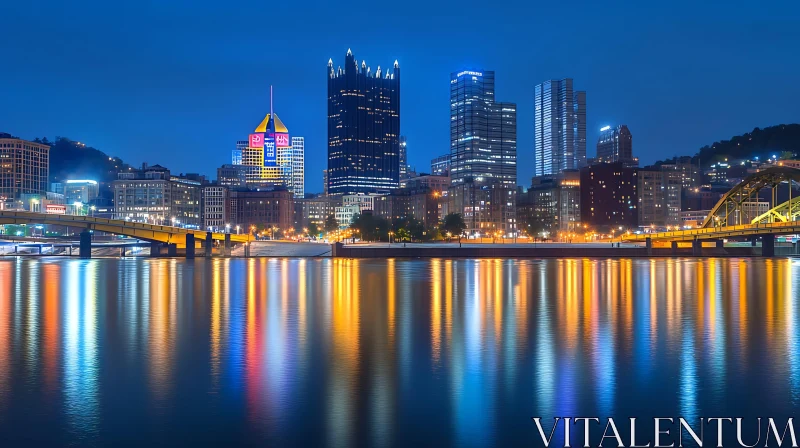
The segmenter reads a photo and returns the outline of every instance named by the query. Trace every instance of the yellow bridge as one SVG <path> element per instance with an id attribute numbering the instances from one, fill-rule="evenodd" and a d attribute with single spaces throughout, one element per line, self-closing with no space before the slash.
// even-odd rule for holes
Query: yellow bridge
<path id="1" fill-rule="evenodd" d="M 233 243 L 246 243 L 250 241 L 250 234 L 242 234 L 213 233 L 202 230 L 197 230 L 168 226 L 156 225 L 78 215 L 48 214 L 18 211 L 0 211 L 0 225 L 24 225 L 37 224 L 58 225 L 102 232 L 131 237 L 147 241 L 172 245 L 177 248 L 186 248 L 187 239 L 194 242 L 195 247 L 201 247 L 201 243 L 210 236 L 211 240 L 223 241 L 227 240 Z"/>
<path id="2" fill-rule="evenodd" d="M 723 196 L 698 228 L 652 233 L 622 235 L 622 240 L 632 242 L 646 242 L 649 248 L 652 242 L 668 242 L 673 243 L 691 241 L 697 243 L 703 240 L 718 240 L 740 237 L 756 237 L 760 235 L 763 239 L 762 250 L 765 255 L 774 255 L 774 239 L 775 235 L 800 234 L 800 198 L 792 198 L 792 182 L 800 182 L 800 170 L 781 166 L 766 168 L 749 176 Z M 747 219 L 749 214 L 746 205 L 752 205 L 754 197 L 758 201 L 760 191 L 767 188 L 771 191 L 770 210 L 751 219 Z M 777 189 L 782 183 L 788 186 L 789 200 L 777 205 Z"/>

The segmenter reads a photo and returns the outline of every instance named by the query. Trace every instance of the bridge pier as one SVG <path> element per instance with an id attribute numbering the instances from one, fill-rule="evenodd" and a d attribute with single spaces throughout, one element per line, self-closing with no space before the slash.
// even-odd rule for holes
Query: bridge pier
<path id="1" fill-rule="evenodd" d="M 88 229 L 84 229 L 80 234 L 80 243 L 79 254 L 80 258 L 85 259 L 91 259 L 91 234 Z"/>
<path id="2" fill-rule="evenodd" d="M 672 241 L 671 244 L 671 253 L 674 257 L 675 256 L 678 254 L 678 242 L 676 241 Z"/>
<path id="3" fill-rule="evenodd" d="M 230 257 L 231 253 L 231 238 L 229 233 L 225 233 L 224 248 L 224 256 L 226 257 Z"/>
<path id="4" fill-rule="evenodd" d="M 150 257 L 156 257 L 160 256 L 161 247 L 161 243 L 159 242 L 151 242 L 150 255 Z"/>
<path id="5" fill-rule="evenodd" d="M 692 239 L 692 255 L 696 257 L 698 257 L 702 255 L 702 241 L 698 239 L 694 239 L 693 241 Z"/>
<path id="6" fill-rule="evenodd" d="M 213 242 L 213 236 L 212 232 L 208 231 L 210 232 L 206 232 L 206 234 L 204 246 L 204 253 L 206 258 L 210 258 L 212 256 Z"/>
<path id="7" fill-rule="evenodd" d="M 775 234 L 764 234 L 762 237 L 762 251 L 761 255 L 767 257 L 775 257 Z"/>
<path id="8" fill-rule="evenodd" d="M 186 243 L 185 255 L 187 259 L 193 259 L 195 256 L 195 238 L 194 234 L 188 233 L 187 232 L 186 237 L 185 245 Z"/>
<path id="9" fill-rule="evenodd" d="M 177 254 L 177 245 L 174 243 L 168 243 L 167 248 L 167 256 L 172 257 L 176 256 Z"/>
<path id="10" fill-rule="evenodd" d="M 757 245 L 757 237 L 754 236 L 750 238 L 751 242 L 751 247 L 756 247 Z"/>
<path id="11" fill-rule="evenodd" d="M 724 248 L 724 241 L 720 239 L 715 241 L 716 247 L 717 248 Z"/>
<path id="12" fill-rule="evenodd" d="M 648 256 L 652 256 L 653 250 L 652 243 L 652 239 L 651 237 L 647 237 L 645 240 L 646 246 L 646 252 Z"/>
<path id="13" fill-rule="evenodd" d="M 793 242 L 793 251 L 795 255 L 800 254 L 800 240 Z"/>

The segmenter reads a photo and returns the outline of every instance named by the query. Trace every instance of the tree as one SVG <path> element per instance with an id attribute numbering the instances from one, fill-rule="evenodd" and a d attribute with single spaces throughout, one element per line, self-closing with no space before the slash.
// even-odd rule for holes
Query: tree
<path id="1" fill-rule="evenodd" d="M 441 227 L 442 231 L 446 234 L 449 233 L 453 236 L 458 236 L 462 234 L 466 228 L 466 224 L 465 224 L 461 214 L 457 213 L 450 213 L 444 217 Z"/>
<path id="2" fill-rule="evenodd" d="M 337 220 L 336 220 L 334 215 L 331 214 L 326 217 L 324 224 L 324 230 L 327 232 L 331 232 L 337 230 L 339 226 Z"/>
<path id="3" fill-rule="evenodd" d="M 318 225 L 315 223 L 309 223 L 308 228 L 307 226 L 308 234 L 314 236 L 318 236 L 320 232 Z"/>
<path id="4" fill-rule="evenodd" d="M 397 231 L 395 236 L 398 242 L 402 242 L 411 238 L 411 235 L 409 231 L 405 228 L 401 228 Z"/>
<path id="5" fill-rule="evenodd" d="M 425 238 L 427 233 L 423 223 L 412 217 L 410 218 L 401 218 L 393 220 L 392 225 L 392 230 L 396 233 L 403 229 L 407 230 L 409 235 L 409 240 L 421 240 Z"/>
<path id="6" fill-rule="evenodd" d="M 390 226 L 389 222 L 385 219 L 369 214 L 359 214 L 354 216 L 350 228 L 354 230 L 359 234 L 361 239 L 367 241 L 388 238 L 388 233 Z"/>

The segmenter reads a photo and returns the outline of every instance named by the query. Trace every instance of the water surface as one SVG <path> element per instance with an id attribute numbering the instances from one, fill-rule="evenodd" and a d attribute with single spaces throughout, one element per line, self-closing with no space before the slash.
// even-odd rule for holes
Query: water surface
<path id="1" fill-rule="evenodd" d="M 800 259 L 482 260 L 200 259 L 84 259 L 0 259 L 0 445 L 170 445 L 233 444 L 340 446 L 390 446 L 423 443 L 441 446 L 532 445 L 540 439 L 530 417 L 576 416 L 627 417 L 789 416 L 800 403 L 800 363 L 798 315 Z"/>

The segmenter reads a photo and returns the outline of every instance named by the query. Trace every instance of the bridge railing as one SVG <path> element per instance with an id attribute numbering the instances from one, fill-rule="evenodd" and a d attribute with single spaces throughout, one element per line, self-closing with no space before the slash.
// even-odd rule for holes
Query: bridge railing
<path id="1" fill-rule="evenodd" d="M 754 234 L 762 233 L 761 230 L 769 230 L 775 233 L 791 233 L 800 232 L 800 221 L 789 221 L 785 222 L 762 223 L 702 228 L 642 234 L 623 235 L 623 241 L 644 241 L 648 238 L 655 240 L 693 239 L 697 236 L 699 239 L 723 237 L 732 234 L 746 233 L 751 232 Z"/>
<path id="2" fill-rule="evenodd" d="M 100 225 L 121 228 L 119 234 L 126 235 L 125 229 L 137 229 L 175 235 L 186 234 L 192 234 L 201 239 L 205 238 L 206 231 L 199 229 L 189 229 L 180 227 L 159 225 L 83 215 L 51 214 L 22 211 L 0 211 L 0 218 L 15 219 L 54 225 L 64 225 L 74 227 L 83 227 L 95 225 Z M 235 242 L 249 242 L 249 234 L 230 234 L 231 240 Z M 214 239 L 223 239 L 225 234 L 219 233 L 213 233 Z"/>

